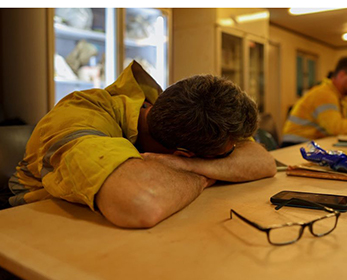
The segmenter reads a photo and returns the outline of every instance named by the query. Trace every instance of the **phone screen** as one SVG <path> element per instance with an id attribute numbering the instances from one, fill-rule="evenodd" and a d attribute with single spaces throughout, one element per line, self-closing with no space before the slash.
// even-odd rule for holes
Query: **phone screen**
<path id="1" fill-rule="evenodd" d="M 347 206 L 347 196 L 332 195 L 324 194 L 307 193 L 301 192 L 288 192 L 284 191 L 274 196 L 279 199 L 288 200 L 292 198 L 298 198 L 314 202 L 316 203 L 334 205 L 342 205 Z"/>

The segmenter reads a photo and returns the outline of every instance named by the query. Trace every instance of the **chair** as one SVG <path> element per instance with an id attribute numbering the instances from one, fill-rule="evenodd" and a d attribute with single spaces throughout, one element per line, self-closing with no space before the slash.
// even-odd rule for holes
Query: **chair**
<path id="1" fill-rule="evenodd" d="M 271 151 L 279 148 L 278 144 L 270 133 L 260 128 L 256 131 L 256 132 L 254 136 L 255 141 L 259 143 L 263 144 L 266 149 L 266 150 Z"/>
<path id="2" fill-rule="evenodd" d="M 279 148 L 279 140 L 276 128 L 276 125 L 274 120 L 271 114 L 267 113 L 263 113 L 261 114 L 260 115 L 260 119 L 259 128 L 256 133 L 254 137 L 254 139 L 258 142 L 263 144 L 268 151 L 274 150 L 278 148 Z"/>
<path id="3" fill-rule="evenodd" d="M 34 125 L 13 125 L 8 126 L 0 126 L 0 209 L 3 209 L 9 207 L 7 199 L 12 194 L 8 188 L 8 181 L 14 172 L 18 162 L 22 160 L 25 152 L 26 143 L 30 137 L 32 132 L 34 128 Z"/>
<path id="4" fill-rule="evenodd" d="M 274 119 L 270 113 L 263 113 L 261 114 L 260 115 L 261 120 L 260 118 L 259 128 L 264 130 L 271 134 L 274 139 L 277 142 L 275 143 L 279 143 L 279 139 L 276 127 L 276 123 Z"/>

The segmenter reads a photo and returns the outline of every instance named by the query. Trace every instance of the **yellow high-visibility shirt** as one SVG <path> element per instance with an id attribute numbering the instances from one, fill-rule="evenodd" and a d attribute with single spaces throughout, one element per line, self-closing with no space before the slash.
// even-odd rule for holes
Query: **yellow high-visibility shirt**
<path id="1" fill-rule="evenodd" d="M 283 142 L 291 142 L 300 143 L 333 135 L 343 134 L 347 134 L 347 128 L 346 109 L 345 102 L 341 94 L 334 85 L 330 79 L 326 79 L 319 85 L 314 87 L 299 100 L 292 109 L 283 129 Z"/>
<path id="2" fill-rule="evenodd" d="M 26 153 L 9 182 L 9 187 L 16 196 L 10 197 L 10 204 L 14 206 L 53 197 L 57 197 L 72 202 L 85 204 L 94 210 L 94 197 L 108 176 L 122 163 L 130 158 L 141 158 L 140 154 L 134 145 L 136 141 L 139 113 L 145 99 L 153 105 L 161 91 L 159 86 L 142 68 L 137 62 L 133 61 L 123 72 L 115 82 L 104 89 L 93 89 L 73 92 L 61 100 L 48 114 L 44 116 L 36 126 L 26 148 Z"/>

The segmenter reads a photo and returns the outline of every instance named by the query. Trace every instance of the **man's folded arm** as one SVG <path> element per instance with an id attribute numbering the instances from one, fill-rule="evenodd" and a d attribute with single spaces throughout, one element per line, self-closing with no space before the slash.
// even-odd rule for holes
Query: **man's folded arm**
<path id="1" fill-rule="evenodd" d="M 207 187 L 216 182 L 203 176 L 189 172 L 180 170 L 176 170 L 151 159 L 144 160 L 138 159 L 129 159 L 118 167 L 106 180 L 96 196 L 96 203 L 99 209 L 106 218 L 114 224 L 120 227 L 131 228 L 146 228 L 151 227 L 188 205 L 191 202 Z"/>
<path id="2" fill-rule="evenodd" d="M 192 158 L 180 157 L 173 155 L 157 154 L 145 153 L 144 158 L 152 158 L 173 168 L 184 170 L 205 176 L 205 177 L 217 180 L 232 182 L 242 182 L 255 180 L 274 176 L 276 173 L 276 166 L 275 161 L 271 154 L 258 143 L 251 141 L 242 141 L 237 144 L 235 149 L 231 155 L 225 158 L 219 159 L 212 159 Z"/>
<path id="3" fill-rule="evenodd" d="M 200 174 L 212 179 L 231 182 L 242 182 L 251 181 L 274 176 L 276 173 L 276 164 L 273 157 L 266 149 L 256 142 L 250 141 L 244 141 L 237 144 L 233 153 L 228 157 L 220 159 L 213 159 L 208 161 L 197 158 L 192 158 L 191 166 L 188 170 L 195 173 Z"/>
<path id="4" fill-rule="evenodd" d="M 238 144 L 235 150 L 229 157 L 222 159 L 210 159 L 186 158 L 173 155 L 145 153 L 144 160 L 138 159 L 129 159 L 117 168 L 106 180 L 96 196 L 96 204 L 104 216 L 115 225 L 127 228 L 147 228 L 155 225 L 186 206 L 199 196 L 204 189 L 214 184 L 215 180 L 220 180 L 232 182 L 238 182 L 249 181 L 274 176 L 276 172 L 276 167 L 274 159 L 264 148 L 255 142 L 246 141 Z"/>

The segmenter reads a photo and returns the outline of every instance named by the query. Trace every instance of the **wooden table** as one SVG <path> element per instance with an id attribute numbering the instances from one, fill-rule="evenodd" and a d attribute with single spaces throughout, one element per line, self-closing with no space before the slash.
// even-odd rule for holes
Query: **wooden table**
<path id="1" fill-rule="evenodd" d="M 132 230 L 120 229 L 110 224 L 99 214 L 91 212 L 88 208 L 58 200 L 49 200 L 0 211 L 0 265 L 15 274 L 26 279 L 162 279 L 209 279 L 213 280 L 234 279 L 320 279 L 333 279 L 345 277 L 344 265 L 347 260 L 347 214 L 342 214 L 336 229 L 329 235 L 321 238 L 313 237 L 306 228 L 301 240 L 291 245 L 278 247 L 268 244 L 265 233 L 258 231 L 236 218 L 229 220 L 229 213 L 231 207 L 248 218 L 265 226 L 292 221 L 306 221 L 325 214 L 323 211 L 285 207 L 277 212 L 269 201 L 270 197 L 281 190 L 296 190 L 347 195 L 347 182 L 287 176 L 284 172 L 280 172 L 273 178 L 239 184 L 218 185 L 205 190 L 203 194 L 186 208 L 162 222 L 154 228 L 145 230 Z M 277 159 L 288 164 L 303 163 L 298 147 L 295 146 L 271 152 Z M 323 148 L 330 149 L 336 138 L 328 138 L 317 141 Z"/>

